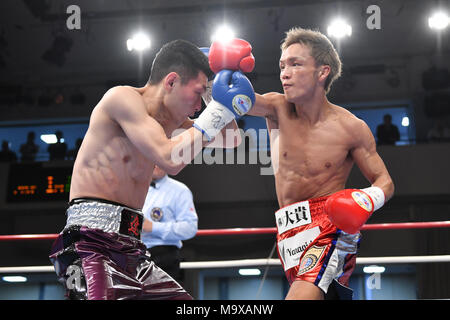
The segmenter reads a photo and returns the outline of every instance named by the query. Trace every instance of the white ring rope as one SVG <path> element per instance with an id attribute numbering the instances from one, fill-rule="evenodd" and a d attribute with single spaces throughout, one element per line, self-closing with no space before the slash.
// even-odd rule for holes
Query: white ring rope
<path id="1" fill-rule="evenodd" d="M 279 259 L 245 259 L 241 260 L 211 261 L 185 262 L 180 262 L 180 269 L 199 269 L 220 268 L 241 267 L 272 266 L 277 266 L 281 265 Z M 450 255 L 435 255 L 431 256 L 402 256 L 380 257 L 357 257 L 356 264 L 364 265 L 373 264 L 385 264 L 408 263 L 427 263 L 450 262 Z M 54 272 L 54 266 L 26 266 L 24 267 L 0 267 L 0 274 L 9 273 L 39 273 Z"/>

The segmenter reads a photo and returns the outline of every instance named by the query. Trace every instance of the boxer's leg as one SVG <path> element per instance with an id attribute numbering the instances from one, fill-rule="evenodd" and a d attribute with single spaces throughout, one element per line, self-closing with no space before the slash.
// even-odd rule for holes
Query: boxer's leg
<path id="1" fill-rule="evenodd" d="M 297 280 L 292 283 L 289 291 L 285 299 L 288 300 L 324 300 L 324 294 L 322 290 L 312 283 L 307 281 L 301 280 Z"/>
<path id="2" fill-rule="evenodd" d="M 87 294 L 85 278 L 82 268 L 82 263 L 75 247 L 74 242 L 79 239 L 79 228 L 71 227 L 61 232 L 53 244 L 49 258 L 53 265 L 59 282 L 63 285 L 66 290 L 66 298 L 73 300 L 82 300 L 87 299 Z"/>
<path id="3" fill-rule="evenodd" d="M 140 265 L 137 277 L 138 281 L 142 284 L 142 294 L 140 299 L 154 300 L 193 300 L 192 296 L 187 293 L 180 284 L 179 284 L 165 272 L 149 259 L 145 261 Z"/>

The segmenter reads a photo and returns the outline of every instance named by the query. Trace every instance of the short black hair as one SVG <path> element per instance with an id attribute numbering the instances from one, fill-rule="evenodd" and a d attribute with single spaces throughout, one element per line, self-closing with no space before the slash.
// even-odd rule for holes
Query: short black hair
<path id="1" fill-rule="evenodd" d="M 152 85 L 158 84 L 165 76 L 171 72 L 176 72 L 181 78 L 181 82 L 184 84 L 190 80 L 197 77 L 200 71 L 204 72 L 209 79 L 213 74 L 209 66 L 208 58 L 206 56 L 200 49 L 189 41 L 182 40 L 178 39 L 170 42 L 164 45 L 157 54 L 152 64 L 151 72 L 148 83 Z"/>

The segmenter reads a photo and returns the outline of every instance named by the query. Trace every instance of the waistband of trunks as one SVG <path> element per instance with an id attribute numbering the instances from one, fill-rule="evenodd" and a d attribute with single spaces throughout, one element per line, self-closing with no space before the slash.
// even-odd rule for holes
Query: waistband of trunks
<path id="1" fill-rule="evenodd" d="M 304 226 L 311 223 L 315 217 L 323 215 L 323 206 L 325 202 L 329 196 L 325 196 L 323 197 L 314 198 L 307 200 L 293 203 L 289 205 L 285 206 L 281 208 L 275 212 L 275 216 L 278 235 L 287 231 L 300 226 Z"/>
<path id="2" fill-rule="evenodd" d="M 77 198 L 72 200 L 69 204 L 70 205 L 66 212 L 67 218 L 66 228 L 75 225 L 83 226 L 94 229 L 98 229 L 107 232 L 111 232 L 139 239 L 141 234 L 143 221 L 143 216 L 141 211 L 127 207 L 117 203 L 107 200 L 92 198 Z"/>
<path id="3" fill-rule="evenodd" d="M 276 211 L 275 214 L 282 212 L 288 209 L 294 209 L 297 207 L 305 206 L 307 203 L 307 205 L 309 209 L 322 208 L 325 201 L 331 196 L 325 196 L 321 197 L 313 198 L 307 200 L 296 202 L 285 206 Z M 318 210 L 312 210 L 311 215 L 313 216 L 317 214 L 321 214 L 322 210 L 316 211 Z"/>
<path id="4" fill-rule="evenodd" d="M 76 198 L 72 199 L 69 203 L 69 206 L 72 206 L 71 205 L 83 202 L 88 202 L 92 201 L 97 202 L 110 204 L 118 206 L 124 207 L 130 210 L 140 212 L 141 214 L 141 210 L 129 207 L 121 203 L 105 199 L 93 197 L 84 197 L 80 198 Z"/>

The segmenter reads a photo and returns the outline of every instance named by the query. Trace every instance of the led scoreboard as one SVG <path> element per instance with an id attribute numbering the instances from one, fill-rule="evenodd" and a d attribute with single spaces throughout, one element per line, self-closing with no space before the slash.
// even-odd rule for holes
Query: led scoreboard
<path id="1" fill-rule="evenodd" d="M 69 201 L 70 184 L 72 171 L 72 166 L 57 167 L 49 165 L 45 163 L 32 163 L 30 164 L 12 164 L 9 169 L 7 195 L 6 200 L 9 203 L 36 202 L 39 201 L 50 201 L 54 200 L 61 201 Z"/>

